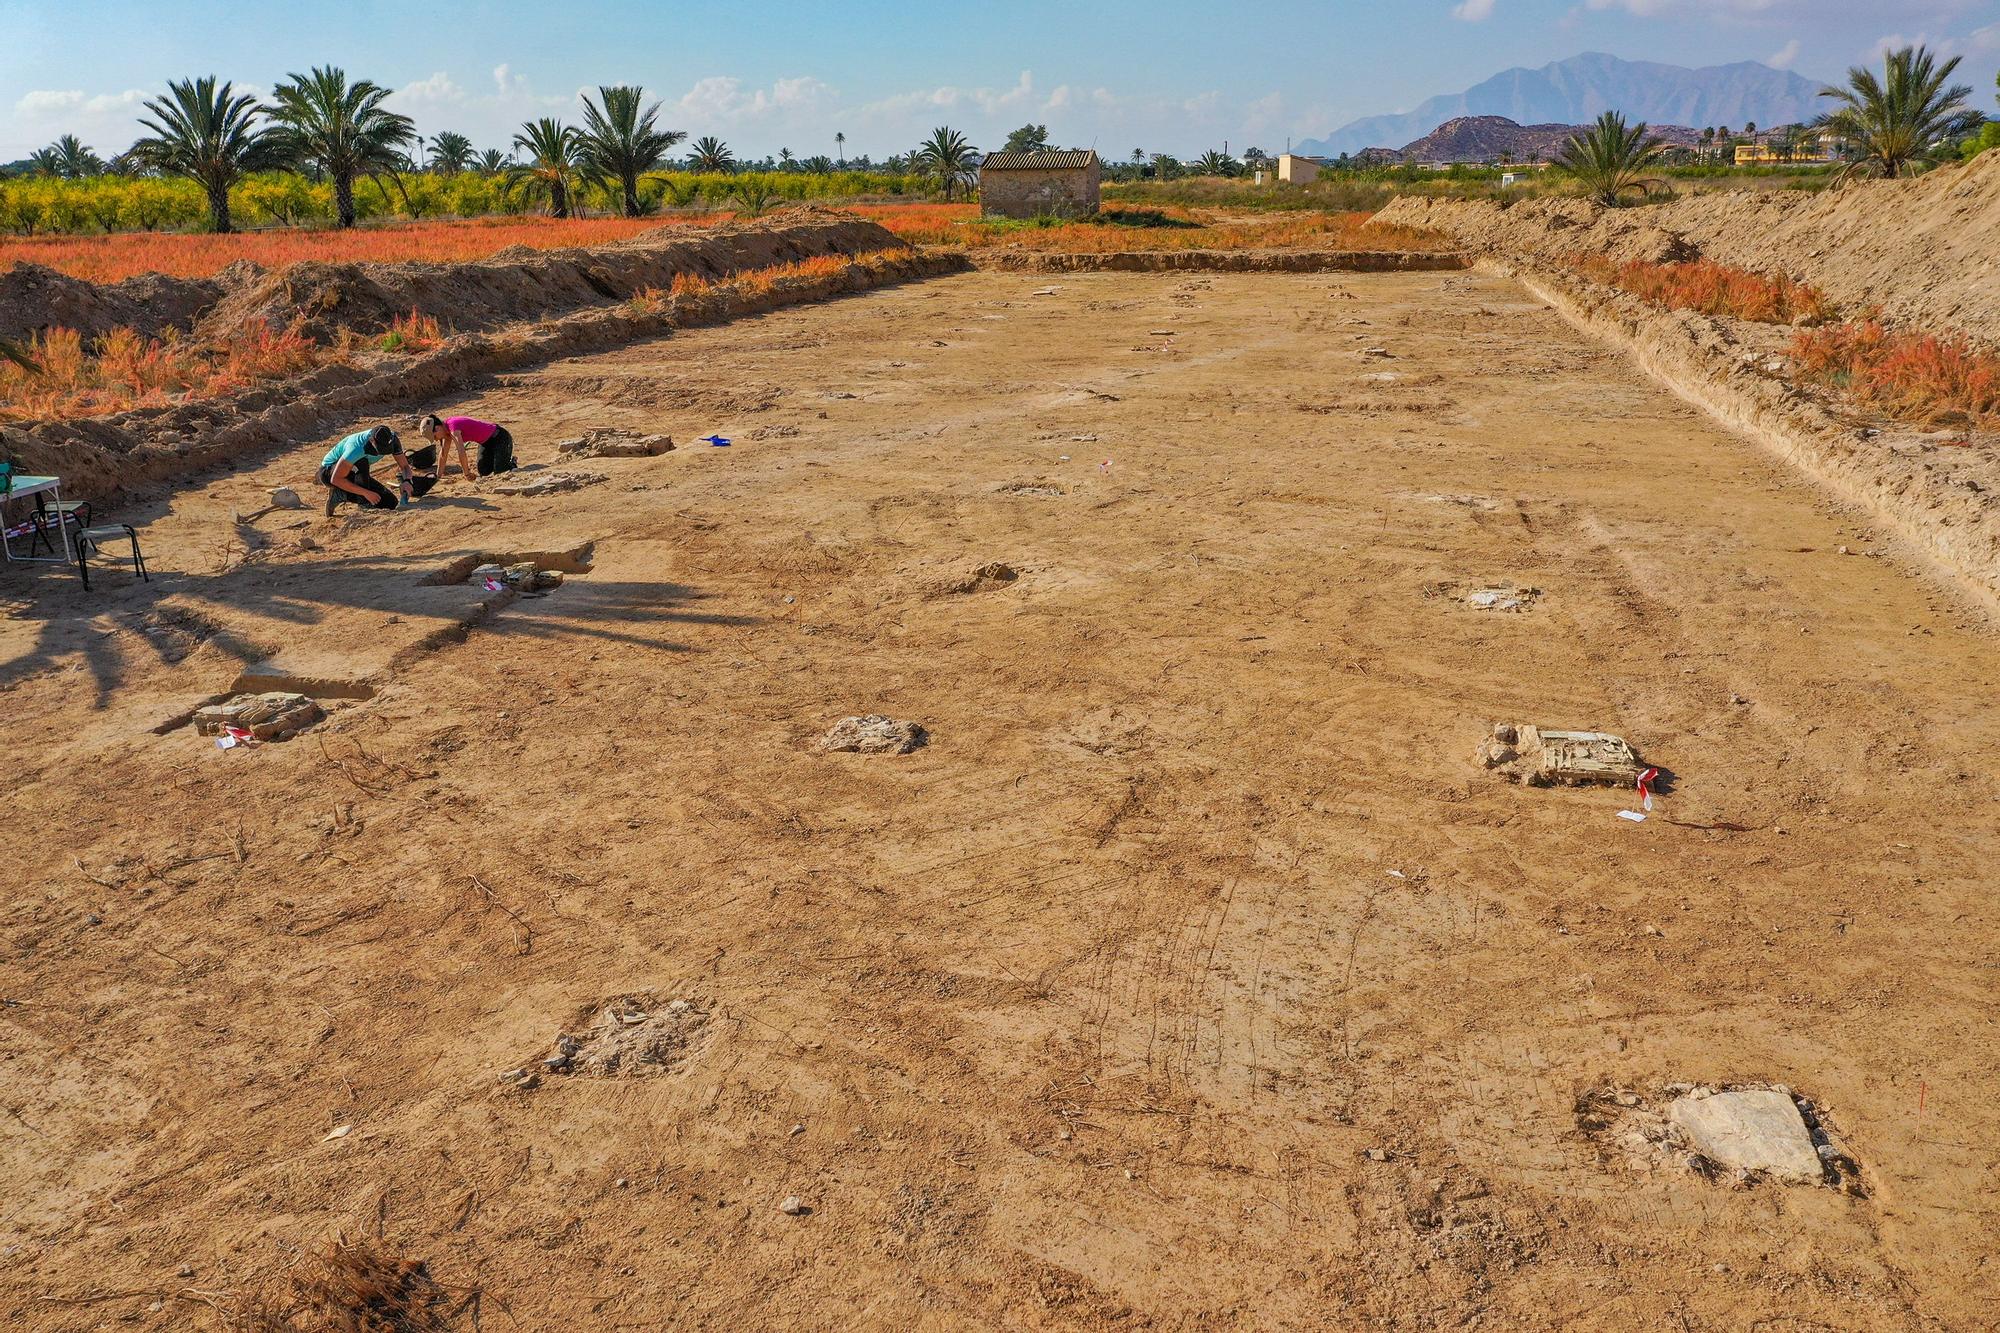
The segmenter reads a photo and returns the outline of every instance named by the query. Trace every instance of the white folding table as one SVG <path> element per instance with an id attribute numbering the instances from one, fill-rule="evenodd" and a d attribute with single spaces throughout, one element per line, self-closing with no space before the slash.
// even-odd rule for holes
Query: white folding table
<path id="1" fill-rule="evenodd" d="M 18 561 L 74 563 L 74 556 L 69 539 L 69 524 L 60 507 L 59 478 L 52 476 L 15 475 L 10 490 L 0 497 L 0 551 L 8 561 Z M 6 521 L 4 505 L 15 500 L 43 495 L 48 494 L 55 503 L 54 514 L 61 538 L 63 553 L 61 557 L 49 556 L 15 555 L 10 546 L 16 532 Z"/>

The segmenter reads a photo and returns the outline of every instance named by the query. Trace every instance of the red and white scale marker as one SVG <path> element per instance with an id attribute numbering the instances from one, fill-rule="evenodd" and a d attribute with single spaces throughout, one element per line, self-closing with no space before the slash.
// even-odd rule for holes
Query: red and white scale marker
<path id="1" fill-rule="evenodd" d="M 1659 770 L 1655 767 L 1648 767 L 1639 774 L 1635 785 L 1641 804 L 1640 810 L 1623 810 L 1618 812 L 1618 817 L 1634 822 L 1643 822 L 1653 807 L 1654 796 L 1652 786 L 1659 776 Z"/>

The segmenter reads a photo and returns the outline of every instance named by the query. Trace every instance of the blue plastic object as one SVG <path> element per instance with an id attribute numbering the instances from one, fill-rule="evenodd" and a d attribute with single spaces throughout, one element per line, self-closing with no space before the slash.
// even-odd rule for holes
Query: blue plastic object
<path id="1" fill-rule="evenodd" d="M 707 437 L 701 437 L 713 447 L 728 447 L 732 444 L 729 438 L 716 435 L 712 435 Z"/>

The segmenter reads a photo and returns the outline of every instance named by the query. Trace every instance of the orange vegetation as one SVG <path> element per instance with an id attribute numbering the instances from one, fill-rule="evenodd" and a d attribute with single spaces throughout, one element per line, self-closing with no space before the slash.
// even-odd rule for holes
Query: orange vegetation
<path id="1" fill-rule="evenodd" d="M 159 338 L 145 338 L 129 329 L 116 329 L 86 348 L 77 331 L 56 328 L 36 338 L 26 349 L 39 368 L 35 373 L 0 361 L 0 418 L 74 418 L 229 394 L 259 381 L 300 373 L 325 359 L 327 354 L 295 324 L 279 331 L 257 320 L 223 342 L 198 344 L 172 331 Z"/>
<path id="2" fill-rule="evenodd" d="M 1929 424 L 1970 424 L 1974 422 L 2000 423 L 2000 353 L 1965 339 L 1894 331 L 1872 318 L 1805 331 L 1795 336 L 1790 351 L 1802 374 L 1846 390 L 1857 400 L 1897 418 Z"/>
<path id="3" fill-rule="evenodd" d="M 122 233 L 100 236 L 0 237 L 0 271 L 20 262 L 37 263 L 94 282 L 113 282 L 148 272 L 186 278 L 209 276 L 231 263 L 244 259 L 272 268 L 307 260 L 330 262 L 460 262 L 481 258 L 516 244 L 541 249 L 601 244 L 626 238 L 655 227 L 706 219 L 665 216 L 639 219 L 599 218 L 564 220 L 520 217 L 382 225 L 344 231 L 289 229 L 228 234 Z"/>
<path id="4" fill-rule="evenodd" d="M 1046 223 L 983 219 L 978 204 L 857 206 L 852 210 L 872 219 L 911 244 L 951 244 L 977 249 L 1000 248 L 1070 253 L 1202 249 L 1312 249 L 1422 251 L 1448 248 L 1443 237 L 1413 228 L 1370 224 L 1371 213 L 1359 212 L 1225 213 L 1176 207 L 1108 208 L 1096 218 Z"/>
<path id="5" fill-rule="evenodd" d="M 1831 315 L 1831 305 L 1819 290 L 1780 275 L 1774 278 L 1707 260 L 1679 263 L 1631 261 L 1622 264 L 1600 256 L 1583 256 L 1574 261 L 1575 267 L 1589 278 L 1615 286 L 1658 305 L 1759 322 L 1790 323 L 1801 318 L 1815 322 Z"/>
<path id="6" fill-rule="evenodd" d="M 314 344 L 297 323 L 279 332 L 259 320 L 220 343 L 197 343 L 175 331 L 150 339 L 122 327 L 87 345 L 76 331 L 57 328 L 37 337 L 25 349 L 38 366 L 34 372 L 0 360 L 0 419 L 68 420 L 227 395 L 259 382 L 298 374 L 322 363 L 350 358 L 364 347 L 358 339 L 345 335 L 331 349 Z M 788 280 L 828 278 L 853 265 L 883 261 L 889 251 L 853 257 L 825 256 L 748 271 L 715 281 L 687 273 L 676 276 L 668 293 L 649 287 L 626 304 L 635 315 L 664 313 L 670 299 L 716 293 L 766 294 Z M 412 353 L 438 346 L 448 336 L 435 317 L 414 310 L 397 318 L 371 348 L 386 353 Z"/>

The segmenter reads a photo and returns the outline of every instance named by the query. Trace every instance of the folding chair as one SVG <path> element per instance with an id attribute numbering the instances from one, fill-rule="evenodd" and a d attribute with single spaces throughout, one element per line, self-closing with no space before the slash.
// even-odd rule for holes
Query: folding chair
<path id="1" fill-rule="evenodd" d="M 78 532 L 75 550 L 80 574 L 86 591 L 90 588 L 87 558 L 88 554 L 101 554 L 101 545 L 105 542 L 128 541 L 130 545 L 131 559 L 134 570 L 144 581 L 150 581 L 135 529 L 127 524 L 111 524 L 98 527 L 83 528 Z"/>

